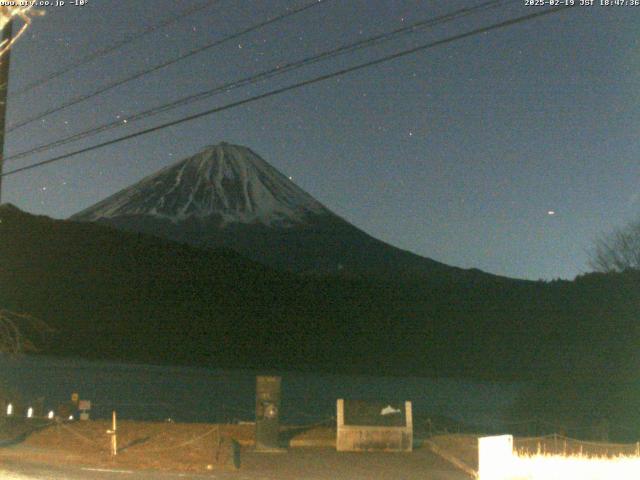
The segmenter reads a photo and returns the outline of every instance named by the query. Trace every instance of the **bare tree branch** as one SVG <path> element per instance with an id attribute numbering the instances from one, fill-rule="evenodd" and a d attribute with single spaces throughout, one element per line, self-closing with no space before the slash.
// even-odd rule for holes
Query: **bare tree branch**
<path id="1" fill-rule="evenodd" d="M 589 264 L 595 271 L 604 272 L 622 272 L 628 270 L 640 270 L 640 221 L 636 221 L 597 240 L 594 247 Z"/>
<path id="2" fill-rule="evenodd" d="M 29 315 L 15 313 L 4 309 L 0 309 L 0 353 L 16 354 L 22 352 L 37 351 L 36 345 L 33 342 L 33 338 L 37 336 L 41 337 L 53 331 L 46 323 Z"/>

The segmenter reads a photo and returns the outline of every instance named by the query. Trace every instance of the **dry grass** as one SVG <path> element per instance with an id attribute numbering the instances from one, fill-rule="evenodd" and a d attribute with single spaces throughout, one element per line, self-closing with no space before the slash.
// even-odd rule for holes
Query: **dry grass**
<path id="1" fill-rule="evenodd" d="M 175 471 L 202 472 L 214 468 L 222 468 L 216 461 L 219 438 L 232 439 L 245 447 L 255 445 L 254 424 L 230 425 L 160 423 L 129 421 L 123 420 L 118 422 L 118 455 L 112 459 L 110 452 L 110 437 L 106 432 L 111 428 L 110 421 L 93 421 L 53 424 L 32 434 L 16 447 L 0 450 L 0 454 L 6 456 L 17 456 L 31 460 L 55 464 L 73 463 L 92 466 Z M 311 430 L 306 430 L 289 427 L 283 429 L 281 436 L 295 445 L 297 440 L 307 441 L 315 439 L 326 443 L 332 435 L 335 440 L 335 430 L 323 427 Z"/>
<path id="2" fill-rule="evenodd" d="M 629 445 L 582 441 L 554 435 L 545 437 L 514 439 L 508 435 L 485 438 L 485 443 L 481 449 L 482 454 L 480 476 L 480 480 L 510 479 L 515 480 L 562 480 L 569 479 L 592 480 L 628 480 L 640 478 L 640 445 L 636 444 Z"/>
<path id="3" fill-rule="evenodd" d="M 89 421 L 52 425 L 31 435 L 17 447 L 3 451 L 4 455 L 27 456 L 31 459 L 51 463 L 66 463 L 70 461 L 80 464 L 96 466 L 116 466 L 139 469 L 187 471 L 205 471 L 209 465 L 214 465 L 219 437 L 231 438 L 245 445 L 253 444 L 253 427 L 249 425 L 225 425 L 156 423 L 120 421 L 118 425 L 118 455 L 112 459 L 110 452 L 110 436 L 106 433 L 110 426 L 109 421 Z"/>
<path id="4" fill-rule="evenodd" d="M 559 458 L 570 458 L 577 465 L 581 465 L 588 459 L 593 459 L 593 465 L 600 465 L 606 459 L 619 459 L 618 465 L 626 465 L 626 462 L 633 458 L 638 459 L 636 452 L 639 447 L 633 444 L 629 445 L 595 442 L 580 441 L 559 436 L 550 436 L 546 437 L 526 438 L 514 438 L 514 453 L 518 458 L 529 459 L 546 459 L 551 462 Z M 476 471 L 478 470 L 478 435 L 449 434 L 431 437 L 429 440 L 437 446 L 440 450 L 456 460 Z M 634 478 L 640 478 L 639 474 Z M 618 477 L 606 477 L 614 479 Z"/>
<path id="5" fill-rule="evenodd" d="M 592 480 L 635 480 L 639 478 L 640 466 L 640 457 L 634 456 L 624 456 L 606 457 L 582 455 L 520 454 L 515 454 L 510 458 L 501 460 L 499 475 L 480 476 L 480 480 L 492 480 L 496 478 L 508 478 L 512 480 L 564 480 L 569 479 Z"/>

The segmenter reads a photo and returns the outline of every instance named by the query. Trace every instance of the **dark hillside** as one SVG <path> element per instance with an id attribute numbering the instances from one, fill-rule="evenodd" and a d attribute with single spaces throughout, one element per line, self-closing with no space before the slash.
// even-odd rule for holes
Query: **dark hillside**
<path id="1" fill-rule="evenodd" d="M 287 368 L 350 372 L 461 376 L 489 379 L 518 379 L 544 381 L 549 389 L 581 381 L 608 385 L 637 379 L 640 306 L 639 274 L 633 273 L 610 276 L 588 275 L 571 282 L 522 282 L 484 276 L 471 276 L 465 281 L 383 280 L 358 275 L 304 276 L 275 271 L 244 259 L 233 252 L 202 250 L 142 235 L 126 233 L 91 223 L 77 223 L 32 216 L 8 206 L 0 207 L 0 304 L 5 308 L 30 313 L 49 322 L 58 331 L 43 348 L 48 353 L 158 363 Z M 609 409 L 621 408 L 625 398 L 614 397 Z M 533 408 L 534 394 L 530 395 L 526 408 Z M 560 396 L 567 392 L 564 387 L 556 392 Z"/>

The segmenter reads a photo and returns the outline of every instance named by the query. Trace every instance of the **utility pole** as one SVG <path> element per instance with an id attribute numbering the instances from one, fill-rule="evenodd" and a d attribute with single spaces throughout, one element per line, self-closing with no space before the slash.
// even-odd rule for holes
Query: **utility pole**
<path id="1" fill-rule="evenodd" d="M 9 76 L 9 70 L 11 49 L 9 48 L 0 60 L 0 146 L 0 205 L 2 202 L 2 178 L 4 159 L 5 134 L 6 124 L 7 99 Z M 3 45 L 9 45 L 12 39 L 13 20 L 10 20 L 5 26 L 2 33 L 2 39 Z"/>

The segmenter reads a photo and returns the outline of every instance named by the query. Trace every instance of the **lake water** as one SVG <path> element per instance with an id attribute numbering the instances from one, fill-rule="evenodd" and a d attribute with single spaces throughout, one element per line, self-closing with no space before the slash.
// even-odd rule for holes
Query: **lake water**
<path id="1" fill-rule="evenodd" d="M 44 396 L 45 409 L 52 409 L 70 398 L 72 392 L 78 392 L 81 399 L 92 400 L 92 418 L 107 418 L 115 408 L 120 418 L 143 420 L 165 420 L 170 418 L 176 421 L 194 422 L 249 421 L 254 420 L 256 371 L 141 365 L 29 356 L 14 358 L 0 356 L 1 381 L 20 394 L 26 404 Z M 377 401 L 412 401 L 414 417 L 445 416 L 466 423 L 494 429 L 502 428 L 509 410 L 523 388 L 523 384 L 476 382 L 452 379 L 430 379 L 418 377 L 388 377 L 281 372 L 277 372 L 282 378 L 282 396 L 281 417 L 283 423 L 312 424 L 335 416 L 336 399 L 343 398 Z"/>

